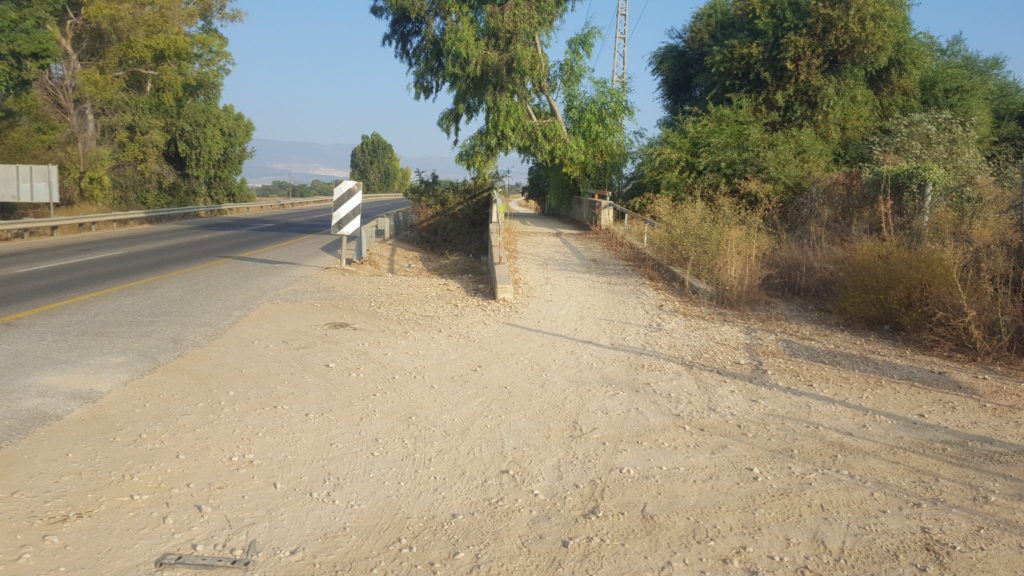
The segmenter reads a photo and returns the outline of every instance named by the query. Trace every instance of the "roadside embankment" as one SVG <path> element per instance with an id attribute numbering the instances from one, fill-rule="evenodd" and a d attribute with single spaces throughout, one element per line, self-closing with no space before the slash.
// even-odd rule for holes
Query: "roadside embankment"
<path id="1" fill-rule="evenodd" d="M 426 254 L 394 240 L 358 267 L 323 270 L 278 295 L 208 346 L 185 355 L 0 452 L 0 566 L 5 576 L 74 574 L 133 575 L 152 573 L 154 560 L 166 552 L 240 556 L 257 541 L 253 573 L 292 576 L 352 574 L 723 574 L 1018 574 L 1024 528 L 1024 429 L 1006 424 L 1024 420 L 1024 388 L 1016 377 L 921 356 L 870 335 L 829 330 L 800 315 L 753 316 L 707 309 L 648 282 L 610 252 L 603 238 L 569 223 L 532 213 L 507 219 L 515 240 L 516 302 L 493 302 L 486 269 L 477 261 Z"/>

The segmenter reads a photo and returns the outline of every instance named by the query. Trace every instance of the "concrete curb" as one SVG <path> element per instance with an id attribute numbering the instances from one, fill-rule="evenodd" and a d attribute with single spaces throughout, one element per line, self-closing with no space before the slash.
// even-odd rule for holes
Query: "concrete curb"
<path id="1" fill-rule="evenodd" d="M 511 301 L 514 297 L 513 281 L 508 262 L 508 256 L 503 241 L 504 222 L 506 209 L 503 198 L 498 193 L 493 193 L 488 239 L 488 259 L 492 284 L 494 288 L 494 298 L 499 301 Z"/>

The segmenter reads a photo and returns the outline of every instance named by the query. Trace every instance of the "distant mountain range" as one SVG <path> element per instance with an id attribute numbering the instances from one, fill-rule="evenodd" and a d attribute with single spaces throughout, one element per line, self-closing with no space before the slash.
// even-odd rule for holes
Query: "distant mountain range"
<path id="1" fill-rule="evenodd" d="M 348 177 L 351 152 L 355 145 L 348 144 L 335 144 L 327 145 L 304 142 L 292 142 L 262 139 L 254 139 L 250 146 L 255 149 L 255 156 L 247 161 L 243 169 L 243 175 L 250 185 L 269 184 L 276 180 L 298 184 L 306 184 L 316 179 L 328 182 Z M 453 156 L 417 157 L 401 158 L 401 165 L 429 173 L 435 170 L 442 178 L 461 179 L 467 176 L 466 170 L 456 164 Z"/>

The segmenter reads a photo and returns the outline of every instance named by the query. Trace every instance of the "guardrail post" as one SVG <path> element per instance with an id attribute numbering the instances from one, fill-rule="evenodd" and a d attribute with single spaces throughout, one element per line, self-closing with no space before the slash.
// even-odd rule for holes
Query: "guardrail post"
<path id="1" fill-rule="evenodd" d="M 357 239 L 355 259 L 358 260 L 365 260 L 369 255 L 370 246 L 369 245 L 371 233 L 369 226 L 364 226 L 359 229 Z"/>

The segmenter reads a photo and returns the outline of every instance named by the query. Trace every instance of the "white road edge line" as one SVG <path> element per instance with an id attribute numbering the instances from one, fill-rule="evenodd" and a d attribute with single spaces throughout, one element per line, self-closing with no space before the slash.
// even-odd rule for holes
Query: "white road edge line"
<path id="1" fill-rule="evenodd" d="M 83 262 L 117 255 L 123 254 L 123 251 L 115 252 L 67 261 L 29 268 L 14 271 L 17 273 L 21 273 L 33 271 L 55 267 L 70 264 Z"/>

